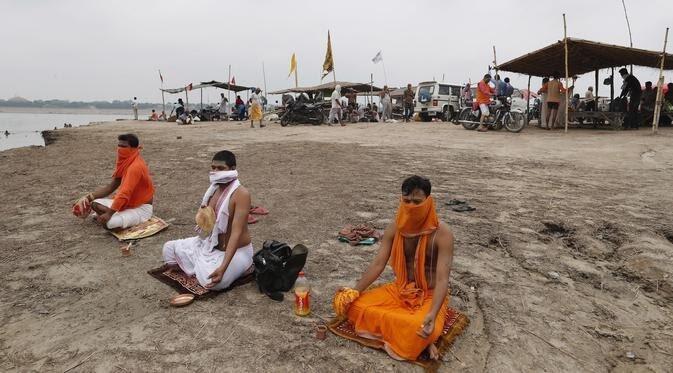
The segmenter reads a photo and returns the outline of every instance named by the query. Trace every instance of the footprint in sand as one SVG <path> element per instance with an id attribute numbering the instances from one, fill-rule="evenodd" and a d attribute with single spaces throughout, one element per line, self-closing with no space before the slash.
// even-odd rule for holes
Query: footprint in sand
<path id="1" fill-rule="evenodd" d="M 644 163 L 648 163 L 655 164 L 656 162 L 654 159 L 656 152 L 653 150 L 648 150 L 640 154 L 641 159 Z"/>

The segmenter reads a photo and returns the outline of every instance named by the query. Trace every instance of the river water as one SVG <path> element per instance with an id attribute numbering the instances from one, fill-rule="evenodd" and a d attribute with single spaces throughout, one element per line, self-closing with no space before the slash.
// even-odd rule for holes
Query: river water
<path id="1" fill-rule="evenodd" d="M 72 124 L 73 127 L 84 125 L 94 122 L 114 121 L 117 119 L 131 119 L 131 115 L 117 114 L 63 113 L 65 114 L 45 113 L 24 113 L 0 112 L 0 151 L 20 147 L 34 145 L 45 146 L 44 141 L 41 135 L 41 131 L 57 128 L 63 128 L 64 123 Z M 10 132 L 7 136 L 5 131 Z"/>

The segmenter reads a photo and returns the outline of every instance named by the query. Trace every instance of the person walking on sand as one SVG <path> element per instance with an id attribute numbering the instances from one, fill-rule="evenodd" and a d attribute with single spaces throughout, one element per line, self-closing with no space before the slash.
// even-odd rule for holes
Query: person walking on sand
<path id="1" fill-rule="evenodd" d="M 346 126 L 342 121 L 341 116 L 342 109 L 341 104 L 341 86 L 337 84 L 330 98 L 331 102 L 331 107 L 328 119 L 328 126 L 332 126 L 335 116 L 341 126 Z"/>
<path id="2" fill-rule="evenodd" d="M 134 120 L 138 120 L 138 104 L 137 97 L 134 97 L 132 101 L 132 107 L 134 118 Z"/>
<path id="3" fill-rule="evenodd" d="M 388 86 L 386 85 L 381 93 L 382 119 L 383 123 L 392 119 L 392 102 Z"/>
<path id="4" fill-rule="evenodd" d="M 254 121 L 258 120 L 261 128 L 266 127 L 263 123 L 263 119 L 262 106 L 260 96 L 261 89 L 256 88 L 251 96 L 250 103 L 251 101 L 250 112 L 251 128 L 255 128 L 254 125 Z"/>
<path id="5" fill-rule="evenodd" d="M 409 122 L 413 114 L 414 108 L 414 103 L 415 93 L 412 88 L 412 85 L 409 83 L 406 90 L 405 89 L 403 97 L 404 107 L 404 118 L 405 122 Z"/>

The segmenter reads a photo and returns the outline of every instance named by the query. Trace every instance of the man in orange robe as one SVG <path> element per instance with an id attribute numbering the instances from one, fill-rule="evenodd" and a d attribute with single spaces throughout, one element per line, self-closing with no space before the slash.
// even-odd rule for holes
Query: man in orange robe
<path id="1" fill-rule="evenodd" d="M 357 284 L 354 289 L 344 290 L 347 294 L 357 294 L 345 301 L 346 316 L 353 323 L 356 333 L 362 337 L 382 340 L 386 350 L 392 358 L 403 360 L 416 360 L 426 348 L 431 358 L 438 359 L 438 352 L 434 344 L 442 332 L 446 315 L 449 274 L 453 255 L 453 235 L 446 224 L 438 221 L 429 180 L 419 176 L 411 176 L 402 183 L 402 195 L 395 222 L 391 223 L 386 229 L 377 255 Z M 396 276 L 396 281 L 370 290 L 366 290 L 380 275 L 385 267 L 389 262 Z"/>
<path id="2" fill-rule="evenodd" d="M 126 228 L 137 225 L 150 219 L 153 213 L 153 199 L 154 189 L 147 165 L 140 154 L 139 139 L 135 134 L 123 134 L 118 137 L 118 142 L 116 166 L 110 183 L 81 198 L 74 205 L 83 207 L 78 209 L 73 208 L 73 212 L 84 219 L 89 213 L 92 208 L 96 214 L 96 220 L 107 228 L 113 230 Z M 116 192 L 112 198 L 104 198 Z"/>

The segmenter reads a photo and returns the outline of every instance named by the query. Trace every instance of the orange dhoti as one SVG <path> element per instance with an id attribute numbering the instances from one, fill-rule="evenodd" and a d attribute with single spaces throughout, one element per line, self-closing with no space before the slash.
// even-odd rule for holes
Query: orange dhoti
<path id="1" fill-rule="evenodd" d="M 397 230 L 391 246 L 390 264 L 396 277 L 394 282 L 364 292 L 351 303 L 346 316 L 354 327 L 356 333 L 362 337 L 383 340 L 387 351 L 392 357 L 408 360 L 416 360 L 423 350 L 438 339 L 442 332 L 446 316 L 447 299 L 445 299 L 435 319 L 434 329 L 426 339 L 418 335 L 422 328 L 424 319 L 432 309 L 434 288 L 429 288 L 425 275 L 425 265 L 426 249 L 433 244 L 428 241 L 429 235 L 434 234 L 439 224 L 432 197 L 428 196 L 424 202 L 416 205 L 402 202 L 396 218 Z M 404 250 L 404 237 L 419 237 L 415 253 L 413 281 L 409 281 Z"/>
<path id="2" fill-rule="evenodd" d="M 446 304 L 442 307 L 442 312 L 438 312 L 432 334 L 426 339 L 420 337 L 417 333 L 422 327 L 423 320 L 432 306 L 432 290 L 430 289 L 424 297 L 421 306 L 415 309 L 406 305 L 396 283 L 391 283 L 365 292 L 352 303 L 348 311 L 348 318 L 354 326 L 356 333 L 362 337 L 381 340 L 385 343 L 387 350 L 406 360 L 415 360 L 430 344 L 435 342 L 441 334 L 444 324 L 446 315 L 444 311 Z"/>

